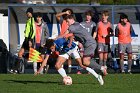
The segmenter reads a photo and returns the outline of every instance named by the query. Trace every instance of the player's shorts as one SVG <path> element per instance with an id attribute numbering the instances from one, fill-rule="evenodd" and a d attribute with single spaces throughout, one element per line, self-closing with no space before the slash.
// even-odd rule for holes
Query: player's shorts
<path id="1" fill-rule="evenodd" d="M 28 42 L 25 41 L 25 39 L 21 47 L 22 48 L 26 49 L 24 50 L 29 50 L 29 42 L 28 44 L 29 40 L 28 39 Z M 34 45 L 33 40 L 30 40 L 32 43 L 32 48 Z"/>
<path id="2" fill-rule="evenodd" d="M 132 52 L 132 47 L 131 43 L 125 44 L 120 44 L 119 42 L 118 47 L 119 53 L 122 54 L 126 53 L 131 54 Z"/>
<path id="3" fill-rule="evenodd" d="M 36 50 L 40 52 L 41 54 L 45 54 L 46 49 L 47 50 L 44 46 L 43 48 L 40 43 L 36 43 Z"/>
<path id="4" fill-rule="evenodd" d="M 70 50 L 66 53 L 58 55 L 67 59 L 70 57 L 68 56 L 73 56 L 75 59 L 80 58 L 80 54 L 79 53 L 77 45 L 76 47 L 71 50 Z"/>
<path id="5" fill-rule="evenodd" d="M 98 43 L 98 53 L 106 53 L 110 52 L 110 44 L 102 43 Z"/>
<path id="6" fill-rule="evenodd" d="M 95 52 L 96 46 L 97 46 L 96 43 L 94 44 L 92 44 L 87 47 L 84 47 L 84 52 L 83 56 L 86 57 L 93 57 Z"/>

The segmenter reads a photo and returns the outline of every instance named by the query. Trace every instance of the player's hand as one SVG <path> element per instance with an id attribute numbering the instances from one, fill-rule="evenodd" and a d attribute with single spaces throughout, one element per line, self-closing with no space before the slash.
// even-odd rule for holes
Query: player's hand
<path id="1" fill-rule="evenodd" d="M 104 38 L 105 38 L 108 36 L 106 35 L 101 36 Z"/>
<path id="2" fill-rule="evenodd" d="M 71 47 L 71 43 L 70 42 L 67 46 L 70 48 Z"/>
<path id="3" fill-rule="evenodd" d="M 70 11 L 66 11 L 66 14 L 69 15 L 70 15 Z"/>

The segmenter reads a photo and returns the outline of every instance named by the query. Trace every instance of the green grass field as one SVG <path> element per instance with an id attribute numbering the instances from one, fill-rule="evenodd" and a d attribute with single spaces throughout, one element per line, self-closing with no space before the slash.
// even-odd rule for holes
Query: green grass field
<path id="1" fill-rule="evenodd" d="M 131 74 L 133 75 L 127 74 L 111 74 L 107 75 L 104 79 L 105 80 L 105 84 L 103 86 L 99 85 L 98 80 L 97 82 L 96 78 L 89 74 L 84 74 L 80 75 L 74 74 L 68 74 L 72 77 L 73 81 L 73 84 L 69 86 L 63 85 L 61 76 L 58 74 L 48 74 L 35 76 L 32 74 L 0 74 L 0 93 L 140 93 L 140 74 Z"/>

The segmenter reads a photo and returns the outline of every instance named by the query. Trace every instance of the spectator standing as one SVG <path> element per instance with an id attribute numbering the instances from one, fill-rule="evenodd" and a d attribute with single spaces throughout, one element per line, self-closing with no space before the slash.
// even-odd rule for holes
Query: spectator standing
<path id="1" fill-rule="evenodd" d="M 97 27 L 95 33 L 97 33 L 97 37 L 98 47 L 99 60 L 99 64 L 106 67 L 107 69 L 107 67 L 106 63 L 108 58 L 108 54 L 110 51 L 110 36 L 113 36 L 114 34 L 112 25 L 108 20 L 109 16 L 109 12 L 105 10 L 106 11 L 103 11 L 101 15 L 102 15 L 102 18 L 100 22 L 99 20 L 99 24 L 98 22 Z"/>
<path id="2" fill-rule="evenodd" d="M 131 41 L 132 41 L 131 37 L 131 33 L 133 30 L 133 28 L 130 22 L 129 21 L 128 16 L 125 14 L 121 14 L 120 16 L 120 20 L 118 24 L 115 29 L 115 36 L 119 37 L 118 38 L 118 45 L 120 60 L 120 65 L 121 73 L 125 73 L 124 66 L 124 53 L 126 52 L 128 55 L 128 73 L 132 74 L 131 73 L 132 59 L 132 48 Z"/>
<path id="3" fill-rule="evenodd" d="M 80 23 L 82 27 L 86 29 L 87 31 L 87 33 L 88 31 L 90 35 L 93 36 L 94 40 L 95 39 L 95 35 L 94 37 L 93 32 L 94 32 L 96 27 L 96 23 L 92 21 L 93 13 L 93 11 L 89 10 L 85 12 L 85 21 L 84 21 Z M 82 57 L 83 55 L 84 49 L 82 45 L 80 48 L 80 53 Z M 80 72 L 81 68 L 79 68 L 77 74 L 81 74 L 81 70 Z"/>
<path id="4" fill-rule="evenodd" d="M 25 38 L 20 50 L 18 54 L 18 63 L 17 68 L 19 68 L 19 64 L 20 60 L 22 60 L 23 55 L 26 49 L 27 50 L 29 51 L 29 48 L 34 46 L 34 41 L 36 29 L 35 26 L 35 22 L 33 16 L 33 9 L 30 7 L 29 7 L 26 12 L 27 18 L 26 25 L 24 33 L 25 34 Z"/>
<path id="5" fill-rule="evenodd" d="M 43 16 L 39 11 L 36 15 L 36 20 L 35 25 L 36 29 L 35 42 L 35 46 L 36 50 L 40 52 L 41 54 L 42 59 L 44 59 L 45 54 L 45 50 L 44 46 L 46 42 L 46 41 L 49 37 L 50 36 L 49 31 L 47 25 L 43 20 L 42 17 Z M 40 64 L 40 61 L 39 63 L 35 62 L 33 64 L 34 68 L 34 72 L 37 72 L 37 66 L 41 65 Z M 41 72 L 43 75 L 43 68 Z M 50 65 L 47 65 L 47 70 L 49 66 Z"/>

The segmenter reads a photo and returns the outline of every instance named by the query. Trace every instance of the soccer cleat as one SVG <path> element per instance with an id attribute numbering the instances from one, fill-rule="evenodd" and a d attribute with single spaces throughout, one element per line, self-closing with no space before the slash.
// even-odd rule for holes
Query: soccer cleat
<path id="1" fill-rule="evenodd" d="M 120 72 L 123 74 L 125 74 L 125 71 L 123 70 Z"/>
<path id="2" fill-rule="evenodd" d="M 128 70 L 128 73 L 131 74 L 132 74 L 131 70 Z"/>
<path id="3" fill-rule="evenodd" d="M 97 78 L 100 84 L 101 85 L 105 84 L 104 83 L 103 79 L 101 75 L 98 75 L 98 78 Z"/>
<path id="4" fill-rule="evenodd" d="M 14 70 L 12 69 L 9 71 L 12 75 L 14 72 Z"/>

